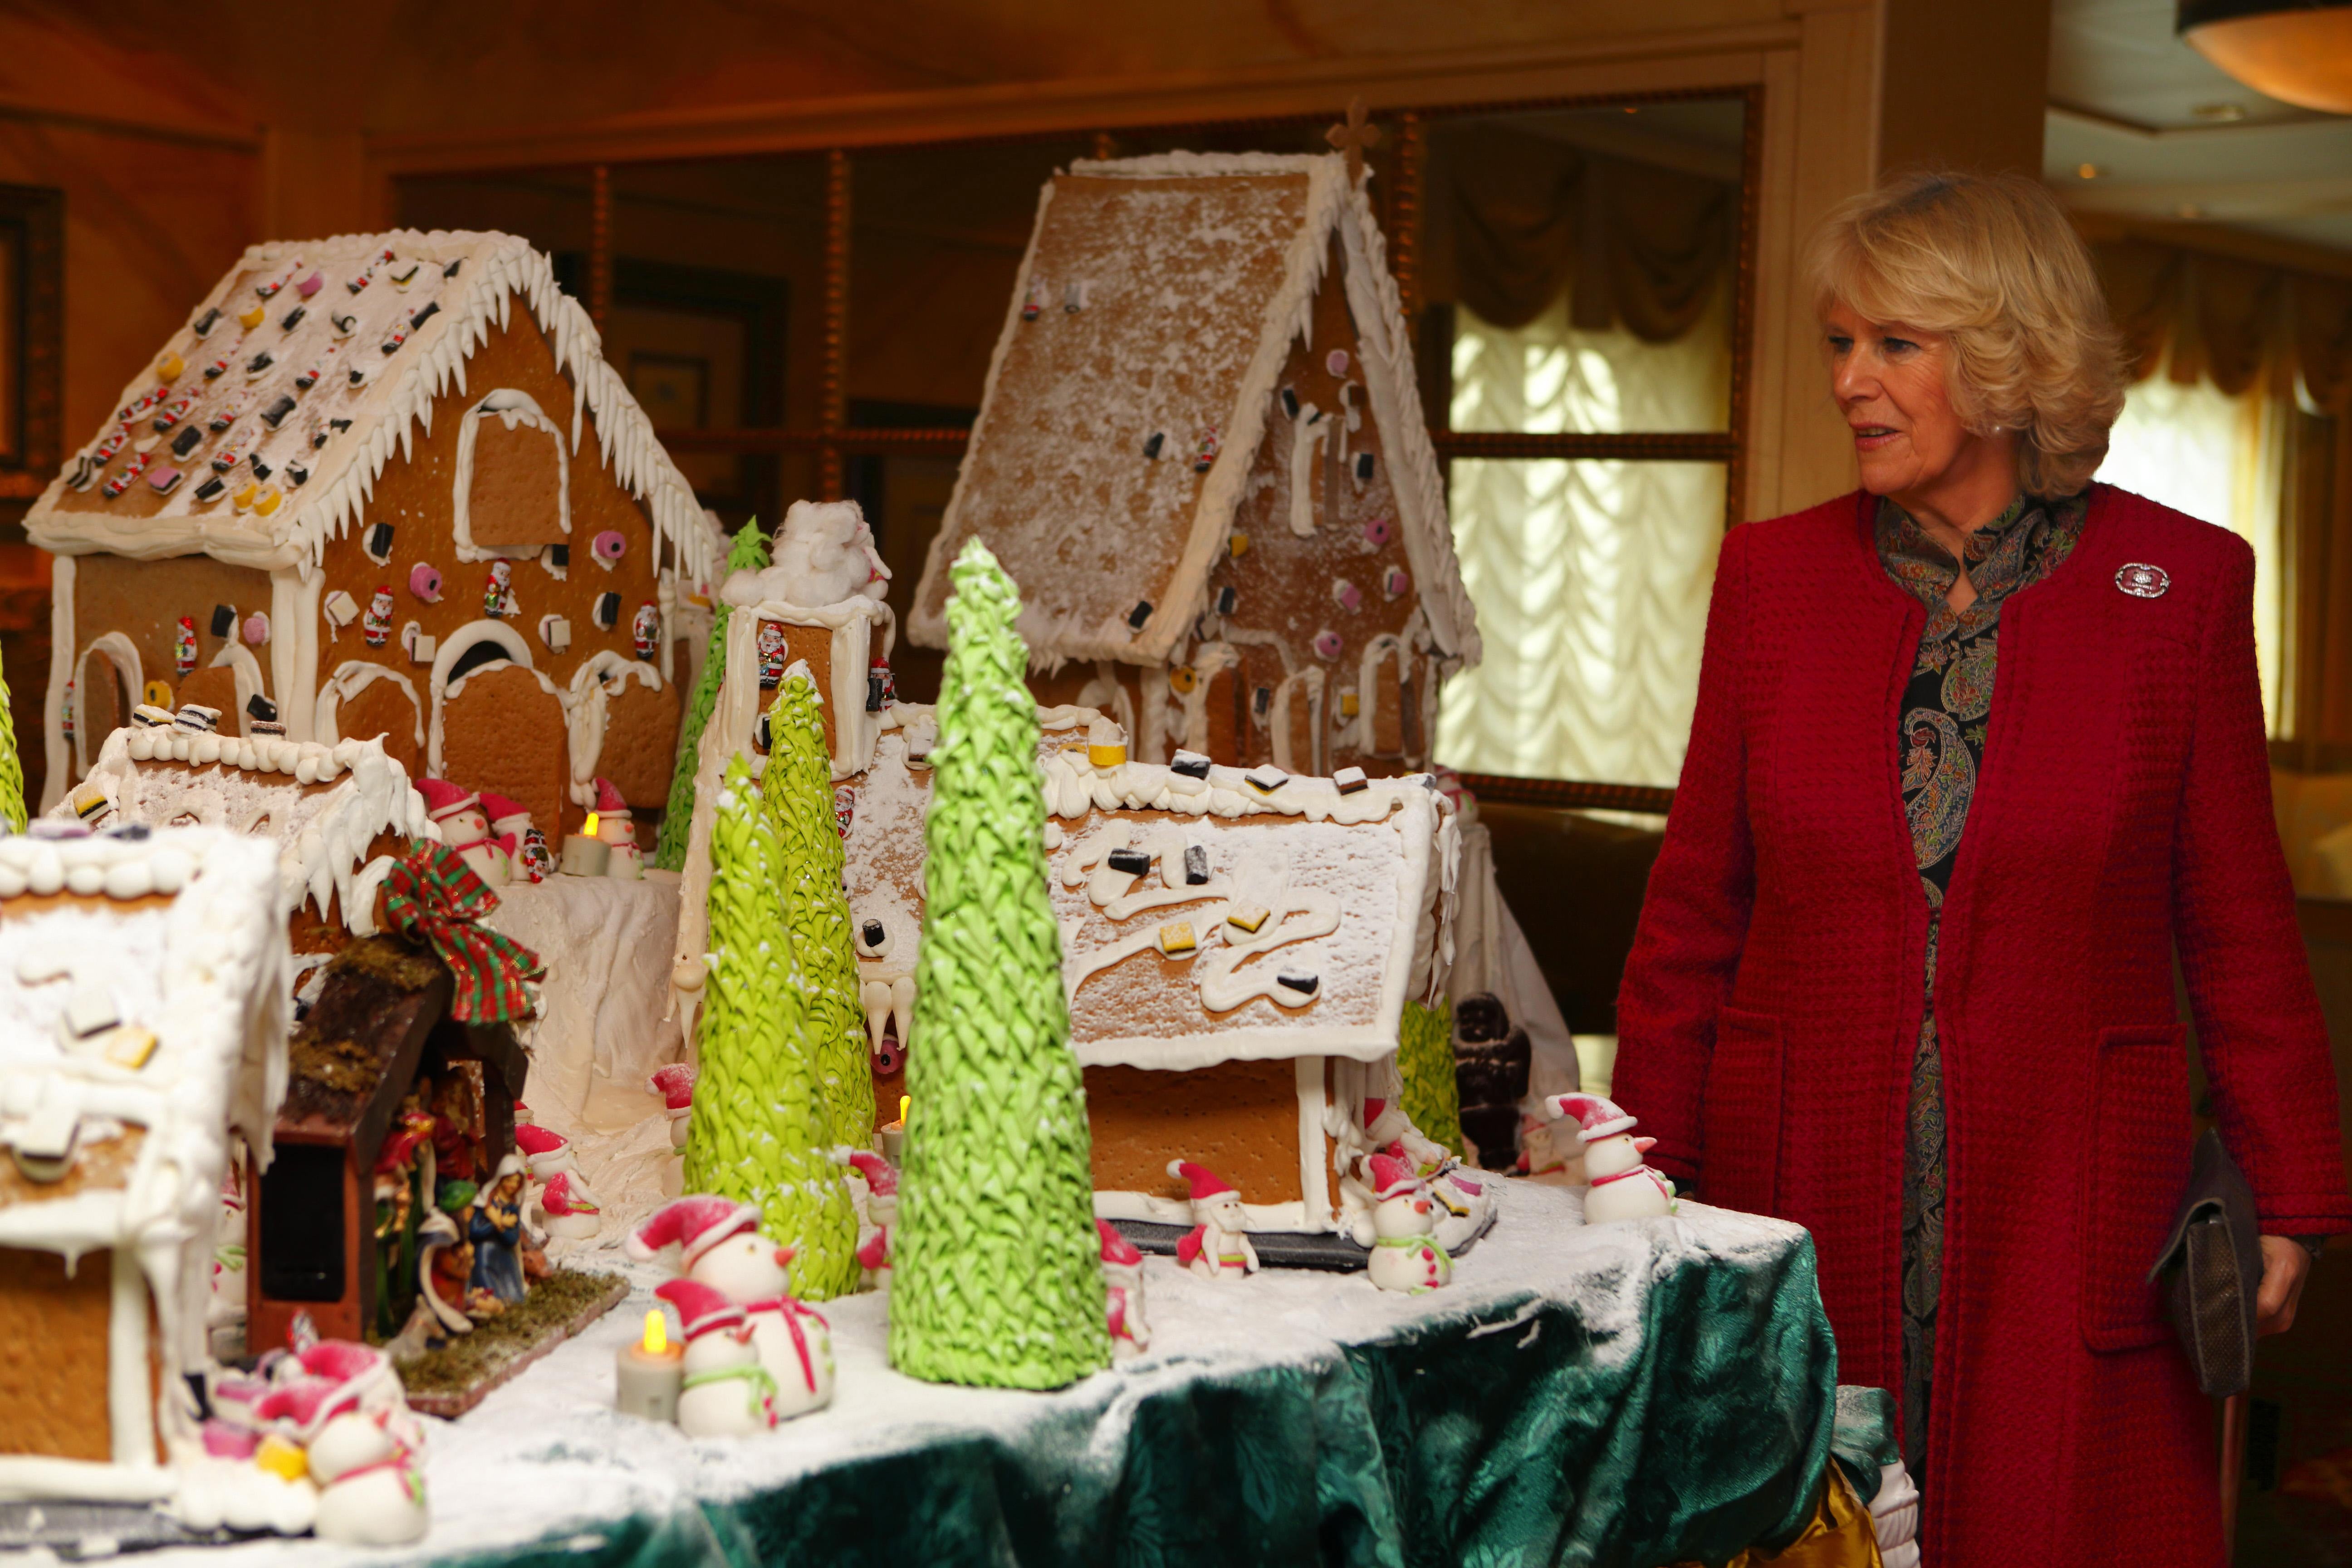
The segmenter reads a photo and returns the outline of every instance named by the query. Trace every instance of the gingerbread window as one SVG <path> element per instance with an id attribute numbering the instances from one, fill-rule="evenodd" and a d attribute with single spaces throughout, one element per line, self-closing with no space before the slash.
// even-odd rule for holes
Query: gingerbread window
<path id="1" fill-rule="evenodd" d="M 544 546 L 567 542 L 569 534 L 569 455 L 562 430 L 526 392 L 502 387 L 488 394 L 466 415 L 459 435 L 453 483 L 453 536 L 460 562 L 536 555 Z"/>

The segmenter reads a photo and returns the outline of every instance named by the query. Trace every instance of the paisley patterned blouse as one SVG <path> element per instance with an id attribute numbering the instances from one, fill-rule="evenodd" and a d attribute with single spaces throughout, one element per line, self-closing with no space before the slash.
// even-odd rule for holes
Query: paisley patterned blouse
<path id="1" fill-rule="evenodd" d="M 1924 1474 L 1944 1232 L 1946 1135 L 1941 1064 L 1934 1013 L 1940 917 L 1990 729 L 2000 608 L 2011 595 L 2039 581 L 2063 563 L 2078 541 L 2088 501 L 2079 495 L 2053 502 L 2022 496 L 1999 517 L 1971 533 L 1967 545 L 1968 570 L 1978 596 L 1966 611 L 1954 612 L 1944 600 L 1958 572 L 1951 555 L 1891 500 L 1881 500 L 1874 522 L 1877 551 L 1891 579 L 1918 598 L 1929 612 L 1899 711 L 1900 786 L 1929 915 L 1924 979 L 1926 997 L 1907 1104 L 1902 1232 L 1902 1305 L 1904 1331 L 1903 1447 L 1906 1467 L 1915 1479 Z"/>

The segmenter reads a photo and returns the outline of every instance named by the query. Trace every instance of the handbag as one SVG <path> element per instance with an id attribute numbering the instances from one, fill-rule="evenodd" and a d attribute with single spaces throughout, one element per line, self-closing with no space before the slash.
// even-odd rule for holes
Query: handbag
<path id="1" fill-rule="evenodd" d="M 2208 1129 L 2196 1142 L 2187 1188 L 2164 1245 L 2148 1276 L 2158 1285 L 2203 1393 L 2218 1398 L 2240 1394 L 2249 1386 L 2257 1334 L 2257 1300 L 2263 1271 L 2257 1213 L 2252 1190 L 2214 1129 Z"/>

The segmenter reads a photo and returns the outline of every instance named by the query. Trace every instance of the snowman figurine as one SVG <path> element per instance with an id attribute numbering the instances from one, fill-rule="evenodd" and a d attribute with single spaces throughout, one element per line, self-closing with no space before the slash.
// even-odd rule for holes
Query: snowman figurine
<path id="1" fill-rule="evenodd" d="M 688 1280 L 715 1291 L 744 1313 L 745 1329 L 769 1382 L 768 1394 L 777 1419 L 786 1419 L 828 1405 L 832 1396 L 835 1367 L 825 1318 L 789 1295 L 790 1248 L 779 1247 L 757 1233 L 758 1209 L 715 1195 L 694 1194 L 664 1205 L 631 1231 L 626 1246 L 630 1257 L 647 1261 L 669 1245 L 677 1245 Z"/>
<path id="2" fill-rule="evenodd" d="M 1129 1361 L 1149 1349 L 1150 1335 L 1144 1313 L 1142 1253 L 1107 1220 L 1097 1218 L 1107 1291 L 1108 1325 L 1115 1362 Z"/>
<path id="3" fill-rule="evenodd" d="M 1629 1135 L 1637 1121 L 1605 1097 L 1581 1093 L 1549 1097 L 1547 1107 L 1557 1117 L 1573 1117 L 1578 1121 L 1589 1187 L 1584 1205 L 1587 1223 L 1602 1223 L 1668 1215 L 1676 1208 L 1672 1182 L 1644 1163 L 1643 1158 L 1656 1140 Z"/>
<path id="4" fill-rule="evenodd" d="M 683 1361 L 684 1381 L 677 1405 L 677 1424 L 688 1437 L 748 1436 L 770 1430 L 776 1423 L 772 1398 L 773 1382 L 761 1362 L 743 1310 L 709 1285 L 682 1277 L 661 1284 L 654 1294 L 678 1307 L 686 1342 Z"/>
<path id="5" fill-rule="evenodd" d="M 596 838 L 611 847 L 606 876 L 619 880 L 643 880 L 645 873 L 643 855 L 637 843 L 631 808 L 609 779 L 600 776 L 593 780 L 597 822 Z"/>
<path id="6" fill-rule="evenodd" d="M 390 1413 L 364 1414 L 353 1410 L 330 1418 L 308 1446 L 306 1462 L 309 1478 L 320 1489 L 313 1527 L 319 1539 L 342 1544 L 378 1546 L 408 1544 L 424 1538 L 429 1524 L 420 1457 L 393 1428 L 400 1424 Z"/>
<path id="7" fill-rule="evenodd" d="M 507 880 L 505 858 L 488 837 L 488 820 L 482 808 L 479 795 L 440 779 L 425 778 L 416 781 L 415 789 L 425 799 L 429 819 L 439 826 L 445 843 L 487 887 L 503 886 Z"/>
<path id="8" fill-rule="evenodd" d="M 1373 1218 L 1376 1236 L 1366 1268 L 1370 1282 L 1382 1289 L 1421 1294 L 1450 1283 L 1453 1261 L 1434 1237 L 1436 1203 L 1407 1159 L 1388 1153 L 1375 1153 L 1368 1159 L 1375 1201 Z"/>
<path id="9" fill-rule="evenodd" d="M 551 1237 L 573 1240 L 592 1239 L 600 1232 L 602 1205 L 579 1172 L 569 1139 L 534 1123 L 521 1123 L 513 1128 L 516 1145 L 525 1156 L 530 1179 L 544 1184 L 536 1203 L 535 1223 Z"/>
<path id="10" fill-rule="evenodd" d="M 1192 1161 L 1171 1162 L 1169 1175 L 1189 1183 L 1193 1228 L 1178 1243 L 1178 1262 L 1202 1279 L 1213 1281 L 1236 1281 L 1260 1268 L 1259 1259 L 1247 1237 L 1245 1215 L 1238 1192 L 1213 1173 Z"/>
<path id="11" fill-rule="evenodd" d="M 670 1142 L 674 1150 L 683 1152 L 688 1139 L 696 1076 L 695 1068 L 686 1063 L 672 1063 L 657 1070 L 648 1080 L 649 1089 L 664 1097 L 666 1116 L 670 1122 Z"/>
<path id="12" fill-rule="evenodd" d="M 865 1151 L 847 1151 L 845 1162 L 850 1166 L 853 1203 L 860 1216 L 860 1243 L 856 1253 L 861 1265 L 864 1288 L 887 1288 L 890 1269 L 889 1247 L 897 1212 L 898 1173 L 885 1158 Z"/>
<path id="13" fill-rule="evenodd" d="M 533 826 L 531 814 L 525 806 L 510 798 L 487 791 L 481 793 L 479 805 L 488 823 L 488 831 L 504 856 L 507 880 L 511 883 L 540 882 L 551 873 L 551 863 L 543 867 L 533 862 L 530 847 L 535 837 L 541 858 L 546 858 L 545 839 Z"/>

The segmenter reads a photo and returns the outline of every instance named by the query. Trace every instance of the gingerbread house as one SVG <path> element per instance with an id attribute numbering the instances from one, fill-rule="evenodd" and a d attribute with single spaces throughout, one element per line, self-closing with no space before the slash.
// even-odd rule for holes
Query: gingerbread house
<path id="1" fill-rule="evenodd" d="M 127 829 L 91 837 L 0 837 L 0 1332 L 12 1350 L 0 1363 L 0 1496 L 141 1502 L 171 1495 L 174 1466 L 202 1456 L 199 1399 L 189 1381 L 208 1370 L 205 1321 L 215 1229 L 234 1133 L 266 1167 L 287 1075 L 287 948 L 277 853 L 265 841 L 213 828 Z"/>
<path id="2" fill-rule="evenodd" d="M 1093 705 L 1117 716 L 1144 762 L 1162 762 L 1180 746 L 1229 763 L 1324 775 L 1349 765 L 1393 775 L 1427 763 L 1442 680 L 1480 657 L 1475 618 L 1452 546 L 1444 489 L 1420 406 L 1407 328 L 1369 199 L 1340 157 L 1176 154 L 1075 164 L 1046 184 L 956 486 L 908 621 L 915 643 L 944 647 L 948 568 L 970 536 L 982 538 L 1023 589 L 1023 625 L 1041 701 Z"/>
<path id="3" fill-rule="evenodd" d="M 652 819 L 666 794 L 677 736 L 687 607 L 707 597 L 719 540 L 544 255 L 506 234 L 400 232 L 252 247 L 123 393 L 121 407 L 35 503 L 26 521 L 32 541 L 55 554 L 52 676 L 46 703 L 49 805 L 87 772 L 100 745 L 142 700 L 169 709 L 196 701 L 244 719 L 249 694 L 266 696 L 294 741 L 376 738 L 412 776 L 447 776 L 520 800 L 555 841 L 607 775 Z"/>
<path id="4" fill-rule="evenodd" d="M 415 838 L 437 837 L 421 798 L 381 738 L 340 741 L 331 745 L 266 735 L 225 735 L 136 721 L 109 735 L 82 783 L 48 815 L 56 818 L 79 818 L 101 828 L 133 824 L 152 828 L 194 824 L 262 837 L 275 847 L 279 861 L 279 907 L 297 955 L 323 955 L 373 930 L 375 888 L 391 861 Z"/>

